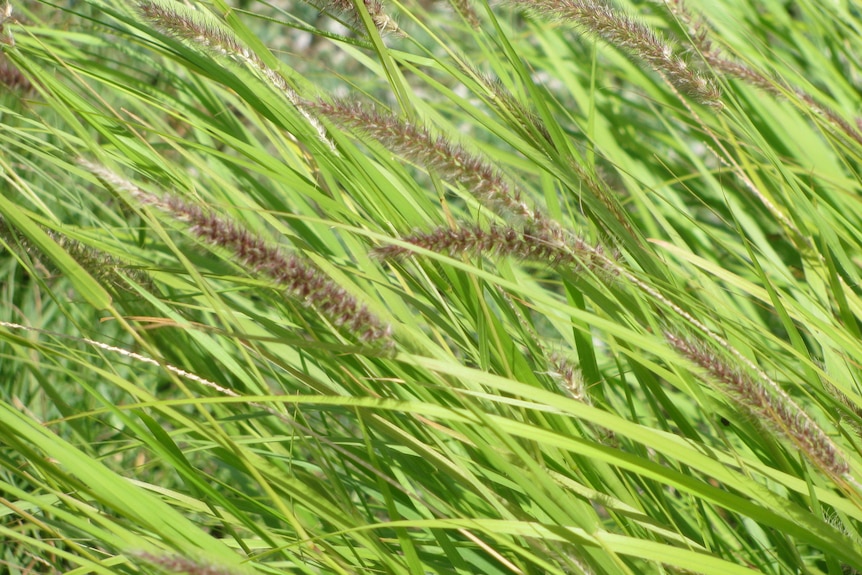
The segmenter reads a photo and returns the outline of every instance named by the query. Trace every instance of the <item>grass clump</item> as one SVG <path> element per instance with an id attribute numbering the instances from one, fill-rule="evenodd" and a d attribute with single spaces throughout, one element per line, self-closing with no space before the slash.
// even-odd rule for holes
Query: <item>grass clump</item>
<path id="1" fill-rule="evenodd" d="M 548 1 L 295 3 L 246 1 L 88 0 L 57 4 L 23 2 L 0 9 L 0 147 L 0 310 L 0 530 L 3 568 L 10 573 L 47 572 L 235 574 L 254 573 L 814 573 L 845 574 L 862 570 L 860 412 L 862 208 L 860 204 L 859 37 L 853 7 L 809 3 Z"/>

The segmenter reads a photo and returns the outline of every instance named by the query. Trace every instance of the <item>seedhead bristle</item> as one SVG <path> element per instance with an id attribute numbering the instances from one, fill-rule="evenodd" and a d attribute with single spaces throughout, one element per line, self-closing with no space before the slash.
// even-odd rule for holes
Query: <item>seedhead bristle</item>
<path id="1" fill-rule="evenodd" d="M 834 477 L 844 477 L 849 471 L 849 465 L 838 447 L 819 425 L 792 399 L 772 381 L 761 381 L 714 351 L 702 341 L 682 338 L 667 331 L 664 337 L 677 351 L 707 372 L 725 394 L 732 398 L 739 406 L 798 447 L 808 460 L 821 470 Z"/>
<path id="2" fill-rule="evenodd" d="M 338 125 L 367 135 L 395 153 L 451 182 L 457 182 L 490 208 L 506 214 L 511 214 L 547 237 L 563 238 L 565 234 L 558 224 L 549 218 L 539 209 L 529 206 L 517 189 L 510 185 L 500 172 L 487 162 L 441 135 L 433 136 L 428 129 L 372 107 L 349 101 L 337 100 L 330 102 L 320 101 L 307 103 L 308 107 Z"/>
<path id="3" fill-rule="evenodd" d="M 307 307 L 314 308 L 335 325 L 354 335 L 361 341 L 380 343 L 386 346 L 392 345 L 391 328 L 380 320 L 343 288 L 322 273 L 310 262 L 297 256 L 287 254 L 279 247 L 241 227 L 231 220 L 170 194 L 161 196 L 145 191 L 103 167 L 81 160 L 81 164 L 87 167 L 100 178 L 120 191 L 126 192 L 142 204 L 152 206 L 186 224 L 192 233 L 207 244 L 231 252 L 243 267 L 255 275 L 267 277 L 283 290 L 285 295 Z"/>
<path id="4" fill-rule="evenodd" d="M 602 248 L 593 246 L 581 239 L 573 236 L 569 241 L 562 241 L 556 236 L 546 237 L 543 232 L 527 228 L 521 229 L 505 226 L 492 226 L 485 228 L 475 225 L 463 224 L 455 228 L 440 227 L 428 232 L 419 232 L 402 237 L 401 240 L 429 251 L 444 254 L 457 254 L 461 253 L 489 257 L 514 257 L 522 260 L 546 264 L 558 267 L 572 267 L 578 269 L 584 266 L 596 269 L 604 269 L 605 256 Z M 398 259 L 413 254 L 409 248 L 397 245 L 389 245 L 373 249 L 372 254 L 381 259 Z"/>
<path id="5" fill-rule="evenodd" d="M 265 63 L 262 58 L 240 41 L 231 30 L 218 21 L 211 14 L 174 3 L 166 4 L 162 1 L 142 0 L 137 3 L 138 11 L 158 29 L 171 36 L 188 41 L 215 53 L 229 58 L 248 67 L 279 92 L 296 108 L 318 133 L 318 137 L 334 152 L 334 146 L 327 137 L 324 129 L 319 120 L 310 114 L 301 104 L 301 99 L 282 74 Z"/>
<path id="6" fill-rule="evenodd" d="M 646 65 L 659 74 L 676 89 L 703 104 L 720 110 L 723 106 L 720 91 L 713 81 L 704 76 L 680 56 L 672 44 L 652 30 L 604 2 L 591 0 L 505 0 L 509 4 L 527 10 L 536 15 L 572 24 L 584 32 L 598 37 Z"/>

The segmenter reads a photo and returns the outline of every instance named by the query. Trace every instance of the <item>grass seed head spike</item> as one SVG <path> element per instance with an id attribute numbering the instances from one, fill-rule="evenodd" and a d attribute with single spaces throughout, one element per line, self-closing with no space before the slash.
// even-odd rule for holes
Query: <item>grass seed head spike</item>
<path id="1" fill-rule="evenodd" d="M 599 0 L 505 0 L 508 4 L 524 9 L 538 16 L 572 24 L 585 33 L 598 37 L 649 67 L 681 92 L 690 96 L 699 103 L 718 109 L 722 109 L 721 92 L 715 83 L 692 66 L 678 52 L 669 41 L 643 24 L 626 15 L 606 2 Z"/>
<path id="2" fill-rule="evenodd" d="M 834 477 L 844 477 L 850 470 L 846 459 L 834 442 L 812 418 L 784 392 L 776 392 L 777 385 L 770 381 L 767 386 L 713 351 L 705 343 L 683 338 L 666 331 L 665 338 L 675 349 L 707 372 L 738 405 L 756 417 L 761 422 L 795 444 L 806 457 L 818 468 Z"/>
<path id="3" fill-rule="evenodd" d="M 361 341 L 379 343 L 387 347 L 392 345 L 390 326 L 380 320 L 355 298 L 305 259 L 285 253 L 281 248 L 250 232 L 229 219 L 176 196 L 168 194 L 161 196 L 148 192 L 103 167 L 84 160 L 78 162 L 118 190 L 128 193 L 141 203 L 155 207 L 189 226 L 190 231 L 205 242 L 234 254 L 237 260 L 249 271 L 272 280 L 283 289 L 285 294 L 305 306 L 316 309 L 335 325 L 351 333 Z"/>

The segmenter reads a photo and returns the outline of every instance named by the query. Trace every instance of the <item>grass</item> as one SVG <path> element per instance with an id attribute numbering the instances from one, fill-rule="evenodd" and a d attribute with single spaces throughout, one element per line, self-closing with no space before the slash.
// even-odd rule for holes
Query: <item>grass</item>
<path id="1" fill-rule="evenodd" d="M 853 3 L 548 0 L 316 3 L 81 0 L 67 3 L 19 2 L 3 13 L 0 71 L 0 244 L 0 570 L 10 573 L 186 573 L 194 575 L 269 573 L 549 574 L 748 573 L 852 574 L 862 570 L 861 240 L 860 8 Z"/>

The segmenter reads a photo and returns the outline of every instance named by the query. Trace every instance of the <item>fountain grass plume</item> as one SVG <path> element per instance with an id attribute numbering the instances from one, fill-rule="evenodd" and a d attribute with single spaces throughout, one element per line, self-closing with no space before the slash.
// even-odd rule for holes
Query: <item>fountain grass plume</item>
<path id="1" fill-rule="evenodd" d="M 133 292 L 124 276 L 151 291 L 155 289 L 152 280 L 147 273 L 123 261 L 52 230 L 45 230 L 50 237 L 93 277 L 116 293 L 125 292 Z M 52 273 L 59 273 L 52 260 L 44 256 L 37 246 L 24 236 L 18 233 L 9 225 L 5 219 L 0 218 L 0 238 L 8 244 L 11 248 L 19 250 L 39 259 L 48 269 Z"/>
<path id="2" fill-rule="evenodd" d="M 476 225 L 462 224 L 454 228 L 440 227 L 428 232 L 418 232 L 399 238 L 418 247 L 438 253 L 475 255 L 493 257 L 514 257 L 521 260 L 579 269 L 583 267 L 606 270 L 606 257 L 602 248 L 590 245 L 582 239 L 572 236 L 569 242 L 560 242 L 558 237 L 546 237 L 543 232 L 528 228 L 520 229 L 512 227 L 496 225 L 486 228 Z M 388 245 L 373 249 L 372 254 L 381 259 L 399 259 L 413 254 L 410 248 L 398 245 Z"/>
<path id="3" fill-rule="evenodd" d="M 862 131 L 846 120 L 835 110 L 819 102 L 812 96 L 800 88 L 790 86 L 753 68 L 742 62 L 727 57 L 722 50 L 712 42 L 709 27 L 703 19 L 693 15 L 683 0 L 665 0 L 665 4 L 672 15 L 685 27 L 688 38 L 706 64 L 716 72 L 735 78 L 777 97 L 784 99 L 790 94 L 794 94 L 810 109 L 813 114 L 824 118 L 834 127 L 858 143 L 862 145 Z M 857 118 L 857 124 L 861 121 Z"/>
<path id="4" fill-rule="evenodd" d="M 539 209 L 528 205 L 519 191 L 506 180 L 500 171 L 484 160 L 442 135 L 435 136 L 426 128 L 370 106 L 351 101 L 335 100 L 330 102 L 319 100 L 305 104 L 307 108 L 314 111 L 341 127 L 359 132 L 372 138 L 391 151 L 428 170 L 436 173 L 445 180 L 458 183 L 491 209 L 506 214 L 511 214 L 546 238 L 562 242 L 567 234 L 562 228 Z"/>
<path id="5" fill-rule="evenodd" d="M 619 11 L 606 2 L 594 0 L 505 0 L 508 4 L 528 11 L 538 16 L 572 24 L 585 33 L 596 36 L 627 54 L 656 72 L 676 89 L 692 97 L 700 103 L 718 109 L 723 107 L 720 90 L 715 83 L 700 73 L 678 54 L 678 50 L 667 40 L 646 26 Z"/>
<path id="6" fill-rule="evenodd" d="M 843 478 L 849 473 L 850 469 L 845 457 L 837 446 L 825 432 L 796 402 L 773 381 L 755 378 L 714 351 L 702 341 L 680 337 L 667 331 L 664 336 L 673 348 L 707 372 L 712 379 L 719 384 L 721 390 L 761 423 L 793 443 L 808 460 L 821 470 L 834 478 Z"/>
<path id="7" fill-rule="evenodd" d="M 128 554 L 133 557 L 148 564 L 156 566 L 165 572 L 192 575 L 245 575 L 250 572 L 234 567 L 230 567 L 194 559 L 180 555 L 174 554 L 137 551 Z"/>
<path id="8" fill-rule="evenodd" d="M 0 54 L 0 83 L 10 90 L 22 95 L 30 93 L 34 91 L 34 87 L 30 81 L 21 71 L 21 70 L 12 63 L 4 56 Z"/>
<path id="9" fill-rule="evenodd" d="M 334 150 L 334 145 L 326 138 L 325 130 L 318 120 L 301 105 L 302 99 L 281 73 L 267 65 L 256 53 L 241 42 L 232 31 L 212 15 L 201 10 L 195 10 L 174 2 L 168 4 L 162 1 L 142 0 L 137 3 L 137 9 L 144 18 L 167 35 L 190 42 L 212 52 L 229 58 L 246 66 L 259 75 L 290 102 L 317 132 L 319 137 L 329 148 Z"/>
<path id="10" fill-rule="evenodd" d="M 392 345 L 391 328 L 379 319 L 344 289 L 303 258 L 284 253 L 282 249 L 245 229 L 229 219 L 171 194 L 161 196 L 145 191 L 102 166 L 79 159 L 80 164 L 86 167 L 104 181 L 118 190 L 129 194 L 142 204 L 154 207 L 187 225 L 192 233 L 209 245 L 223 249 L 233 254 L 246 270 L 255 275 L 269 278 L 284 291 L 285 295 L 307 307 L 316 309 L 334 325 L 342 328 L 364 342 L 382 344 L 387 347 Z"/>
<path id="11" fill-rule="evenodd" d="M 471 0 L 449 0 L 449 3 L 456 12 L 475 30 L 479 30 L 481 23 L 475 8 L 471 3 Z"/>
<path id="12" fill-rule="evenodd" d="M 309 0 L 310 4 L 322 11 L 336 14 L 342 17 L 355 29 L 359 30 L 363 28 L 361 16 L 358 12 L 357 7 L 352 0 Z M 379 0 L 361 0 L 379 33 L 384 34 L 401 32 L 395 20 L 386 13 L 383 3 Z"/>

